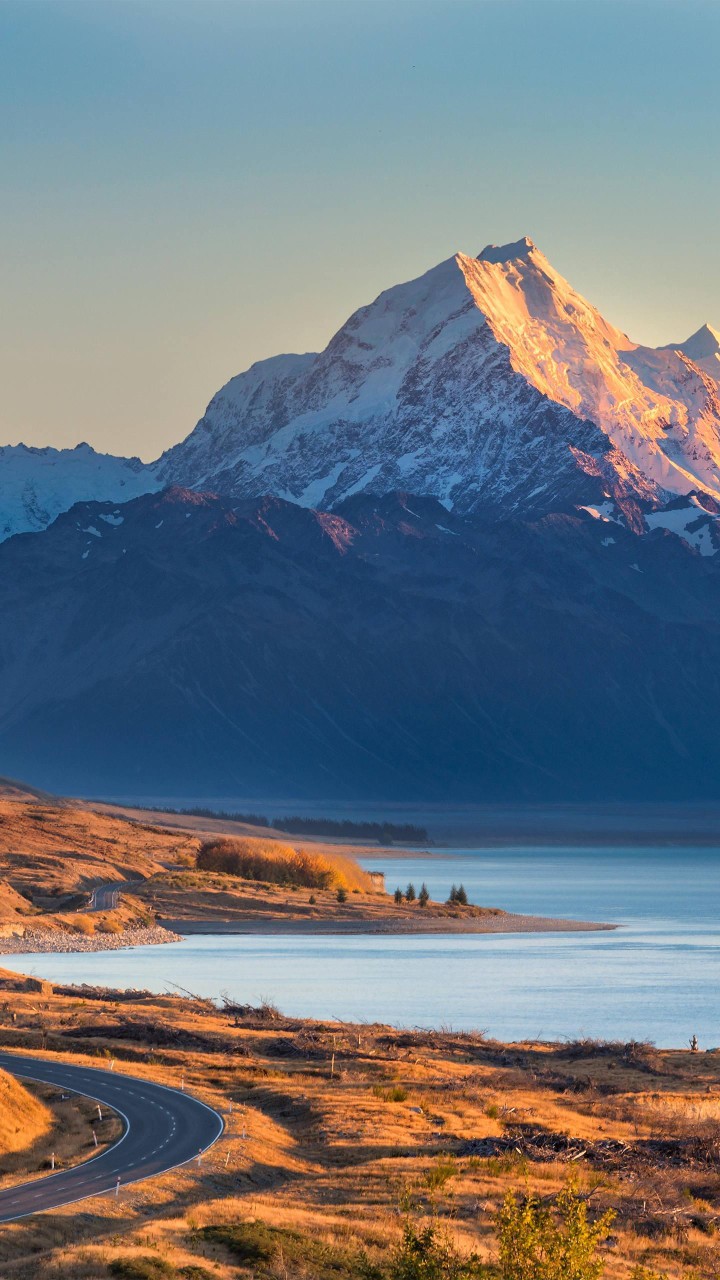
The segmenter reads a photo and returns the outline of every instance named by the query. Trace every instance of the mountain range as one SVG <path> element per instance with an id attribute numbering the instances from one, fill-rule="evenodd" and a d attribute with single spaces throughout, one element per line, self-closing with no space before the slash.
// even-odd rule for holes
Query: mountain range
<path id="1" fill-rule="evenodd" d="M 468 255 L 457 254 L 414 281 L 390 289 L 350 318 L 321 353 L 279 356 L 252 366 L 217 392 L 192 434 L 152 464 L 95 454 L 87 445 L 65 450 L 0 449 L 0 769 L 61 791 L 443 800 L 716 797 L 720 791 L 715 727 L 720 709 L 720 527 L 720 336 L 706 324 L 684 342 L 655 349 L 636 345 L 571 288 L 530 239 Z"/>

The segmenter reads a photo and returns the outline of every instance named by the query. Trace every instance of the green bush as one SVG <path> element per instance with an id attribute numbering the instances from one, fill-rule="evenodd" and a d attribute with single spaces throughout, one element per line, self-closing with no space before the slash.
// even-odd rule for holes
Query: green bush
<path id="1" fill-rule="evenodd" d="M 249 1269 L 253 1277 L 275 1277 L 279 1274 L 278 1265 L 283 1267 L 282 1275 L 310 1277 L 314 1280 L 382 1280 L 381 1274 L 369 1265 L 365 1255 L 339 1249 L 286 1228 L 274 1227 L 259 1221 L 205 1227 L 198 1233 L 202 1238 L 222 1245 L 232 1254 L 234 1262 Z"/>
<path id="2" fill-rule="evenodd" d="M 492 1275 L 492 1271 L 485 1266 L 475 1254 L 464 1256 L 458 1253 L 446 1235 L 433 1224 L 418 1229 L 410 1222 L 406 1222 L 402 1242 L 394 1252 L 387 1273 L 387 1280 L 471 1280 Z"/>
<path id="3" fill-rule="evenodd" d="M 130 1256 L 115 1259 L 109 1263 L 109 1272 L 120 1280 L 172 1280 L 177 1274 L 176 1269 L 168 1262 L 160 1256 L 143 1255 L 145 1256 Z"/>
<path id="4" fill-rule="evenodd" d="M 440 1156 L 433 1167 L 425 1176 L 424 1181 L 426 1186 L 431 1190 L 439 1190 L 443 1188 L 449 1180 L 457 1175 L 459 1171 L 456 1162 L 452 1156 Z"/>
<path id="5" fill-rule="evenodd" d="M 407 1100 L 408 1092 L 406 1088 L 401 1085 L 395 1085 L 386 1088 L 380 1085 L 373 1086 L 374 1095 L 384 1101 L 393 1102 L 402 1102 Z"/>
<path id="6" fill-rule="evenodd" d="M 501 1280 L 598 1280 L 604 1269 L 604 1264 L 597 1251 L 615 1216 L 611 1210 L 592 1223 L 588 1220 L 587 1205 L 577 1194 L 572 1185 L 559 1194 L 552 1208 L 544 1207 L 533 1196 L 520 1201 L 512 1193 L 508 1194 L 498 1218 L 499 1250 L 499 1271 Z"/>

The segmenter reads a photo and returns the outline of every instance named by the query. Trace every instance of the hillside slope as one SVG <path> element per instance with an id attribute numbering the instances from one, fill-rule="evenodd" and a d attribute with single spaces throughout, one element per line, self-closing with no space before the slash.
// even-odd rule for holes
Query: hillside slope
<path id="1" fill-rule="evenodd" d="M 491 522 L 450 511 L 431 498 L 357 495 L 329 515 L 275 499 L 243 504 L 178 490 L 129 502 L 122 526 L 107 525 L 87 553 L 87 522 L 102 523 L 91 505 L 62 516 L 46 533 L 14 539 L 0 546 L 0 759 L 4 770 L 66 793 L 352 797 L 450 800 L 717 797 L 720 790 L 716 726 L 720 709 L 720 564 L 661 527 L 638 536 L 616 516 L 582 511 L 531 522 Z"/>
<path id="2" fill-rule="evenodd" d="M 29 1147 L 42 1136 L 49 1133 L 52 1125 L 52 1116 L 47 1107 L 24 1088 L 22 1084 L 7 1072 L 0 1070 L 0 1159 L 7 1154 L 21 1151 Z"/>

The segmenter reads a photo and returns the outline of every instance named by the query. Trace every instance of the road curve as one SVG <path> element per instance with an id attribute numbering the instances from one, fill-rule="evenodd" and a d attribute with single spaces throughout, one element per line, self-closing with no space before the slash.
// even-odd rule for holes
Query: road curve
<path id="1" fill-rule="evenodd" d="M 91 1098 L 116 1110 L 124 1121 L 124 1133 L 118 1141 L 97 1156 L 76 1166 L 0 1191 L 0 1224 L 108 1192 L 115 1192 L 119 1180 L 121 1186 L 161 1174 L 195 1159 L 221 1136 L 225 1124 L 218 1113 L 186 1093 L 138 1078 L 114 1072 L 4 1052 L 0 1052 L 0 1068 L 22 1079 L 47 1083 Z"/>
<path id="2" fill-rule="evenodd" d="M 119 906 L 120 892 L 125 891 L 131 891 L 140 884 L 142 880 L 107 882 L 96 886 L 90 894 L 88 904 L 86 909 L 90 911 L 102 911 L 115 909 Z"/>

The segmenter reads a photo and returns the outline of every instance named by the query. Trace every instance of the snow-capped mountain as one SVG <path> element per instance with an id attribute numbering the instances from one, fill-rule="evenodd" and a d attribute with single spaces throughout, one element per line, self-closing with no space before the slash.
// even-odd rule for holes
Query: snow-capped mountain
<path id="1" fill-rule="evenodd" d="M 136 458 L 127 459 L 98 453 L 85 443 L 73 449 L 33 448 L 22 445 L 0 447 L 0 541 L 16 533 L 41 530 L 77 501 L 97 499 L 122 503 L 159 486 L 152 471 Z"/>
<path id="2" fill-rule="evenodd" d="M 720 499 L 720 336 L 706 324 L 685 342 L 656 349 L 639 346 L 613 326 L 558 273 L 529 239 L 488 247 L 476 258 L 459 253 L 415 280 L 393 287 L 353 315 L 320 354 L 281 355 L 255 364 L 219 390 L 193 432 L 154 464 L 97 454 L 85 444 L 74 450 L 7 448 L 0 450 L 0 540 L 16 532 L 41 529 L 78 500 L 122 501 L 173 484 L 240 497 L 279 496 L 308 507 L 333 508 L 356 493 L 415 492 L 435 497 L 449 510 L 525 518 L 581 509 L 607 522 L 620 521 L 639 534 L 660 526 L 679 534 L 705 555 L 720 548 L 715 505 Z"/>
<path id="3" fill-rule="evenodd" d="M 526 239 L 504 246 L 488 246 L 476 259 L 459 253 L 412 282 L 393 287 L 353 315 L 320 354 L 275 357 L 232 379 L 214 398 L 190 437 L 161 458 L 154 472 L 163 484 L 179 483 L 245 496 L 273 493 L 308 506 L 332 506 L 356 492 L 382 493 L 402 489 L 436 496 L 448 509 L 540 513 L 594 499 L 632 500 L 655 507 L 673 495 L 701 490 L 720 499 L 720 368 L 718 336 L 707 325 L 685 343 L 657 349 L 640 346 L 606 321 L 551 265 L 531 240 Z"/>

